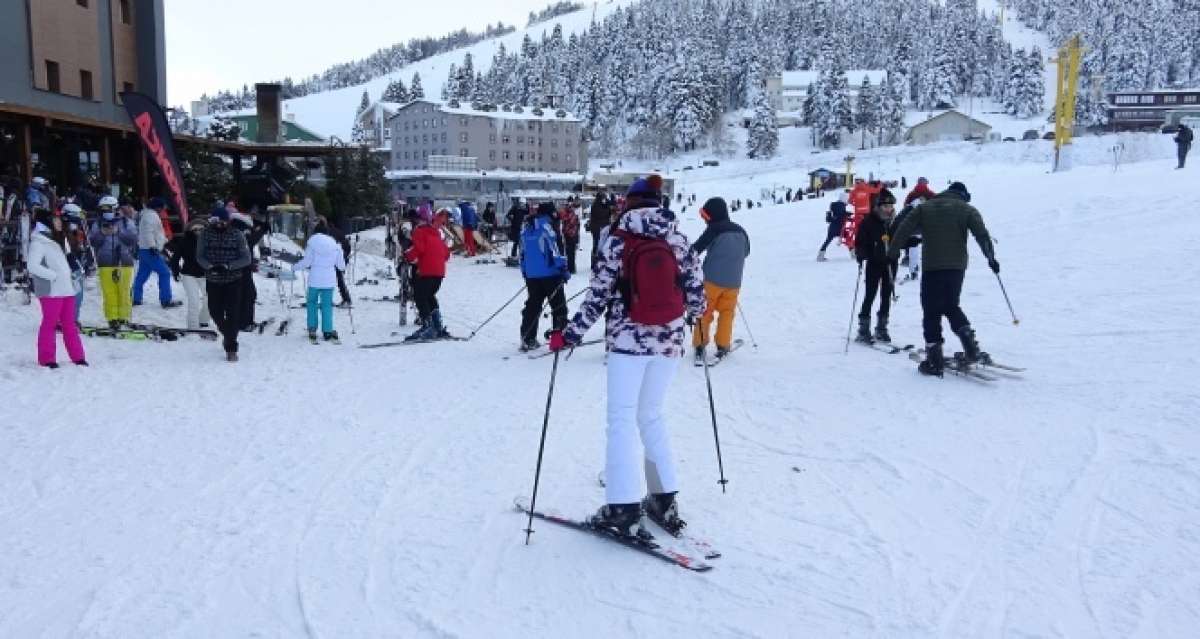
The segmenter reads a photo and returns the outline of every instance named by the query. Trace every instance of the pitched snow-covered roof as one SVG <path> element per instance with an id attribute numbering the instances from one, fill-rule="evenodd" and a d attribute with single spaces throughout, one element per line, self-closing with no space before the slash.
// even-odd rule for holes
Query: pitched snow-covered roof
<path id="1" fill-rule="evenodd" d="M 782 73 L 782 86 L 783 90 L 792 89 L 805 89 L 811 84 L 818 80 L 820 72 L 815 70 L 807 70 L 805 71 L 786 71 Z M 880 85 L 886 77 L 886 70 L 853 69 L 846 71 L 849 86 L 853 88 L 861 85 L 864 77 L 868 78 L 870 84 L 874 86 Z"/>
<path id="2" fill-rule="evenodd" d="M 581 119 L 564 110 L 547 108 L 539 109 L 540 115 L 536 112 L 534 107 L 521 106 L 512 108 L 508 112 L 499 107 L 495 110 L 484 110 L 472 108 L 469 103 L 461 103 L 456 107 L 437 100 L 425 99 L 404 104 L 396 111 L 396 115 L 402 110 L 418 103 L 427 104 L 434 107 L 441 113 L 452 115 L 478 116 L 509 120 L 544 121 L 574 123 L 581 123 Z M 515 112 L 519 108 L 521 112 Z"/>
<path id="3" fill-rule="evenodd" d="M 948 117 L 955 117 L 967 120 L 990 130 L 993 127 L 987 123 L 962 113 L 954 109 L 949 109 L 931 117 L 910 127 L 910 135 L 913 130 L 919 129 L 932 122 Z"/>

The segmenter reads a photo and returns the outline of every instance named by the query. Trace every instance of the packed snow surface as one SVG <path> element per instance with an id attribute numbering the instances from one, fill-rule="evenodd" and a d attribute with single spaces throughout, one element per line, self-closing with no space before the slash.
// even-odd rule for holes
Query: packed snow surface
<path id="1" fill-rule="evenodd" d="M 360 351 L 355 345 L 395 339 L 397 305 L 364 301 L 335 313 L 345 344 L 310 346 L 297 325 L 287 337 L 243 335 L 241 363 L 227 364 L 213 342 L 138 343 L 86 338 L 90 368 L 47 371 L 35 366 L 37 311 L 9 290 L 0 306 L 0 549 L 0 637 L 1157 637 L 1193 637 L 1200 624 L 1200 399 L 1195 381 L 1200 364 L 1193 342 L 1200 274 L 1189 266 L 1200 229 L 1192 183 L 1158 152 L 1135 164 L 1094 163 L 1053 175 L 1040 157 L 1022 161 L 1016 144 L 989 155 L 967 145 L 862 154 L 882 177 L 965 181 L 992 232 L 1020 326 L 1014 326 L 997 285 L 974 245 L 962 303 L 987 351 L 1029 372 L 985 387 L 959 378 L 923 379 L 907 359 L 844 344 L 857 268 L 841 248 L 815 263 L 829 198 L 735 212 L 753 239 L 736 336 L 755 340 L 711 372 L 729 493 L 720 491 L 703 372 L 684 362 L 666 403 L 683 484 L 681 513 L 725 554 L 710 573 L 696 574 L 543 521 L 527 547 L 512 498 L 530 493 L 552 362 L 516 354 L 520 300 L 468 341 Z M 604 433 L 604 358 L 591 346 L 559 364 L 538 503 L 579 517 L 599 506 Z M 452 332 L 468 334 L 523 285 L 516 270 L 454 258 L 440 298 Z M 740 162 L 683 176 L 678 188 L 700 200 L 799 182 L 809 165 Z M 901 344 L 921 342 L 917 284 L 906 284 L 892 315 L 892 336 Z M 379 232 L 362 239 L 355 276 L 377 279 Z M 281 317 L 274 280 L 260 279 L 259 317 Z M 181 325 L 184 312 L 150 305 L 137 308 L 135 319 Z M 356 287 L 358 298 L 395 294 L 393 282 Z M 702 229 L 693 204 L 680 217 L 693 240 Z M 98 294 L 91 282 L 83 319 L 98 321 Z M 586 284 L 581 275 L 567 284 L 571 294 Z"/>

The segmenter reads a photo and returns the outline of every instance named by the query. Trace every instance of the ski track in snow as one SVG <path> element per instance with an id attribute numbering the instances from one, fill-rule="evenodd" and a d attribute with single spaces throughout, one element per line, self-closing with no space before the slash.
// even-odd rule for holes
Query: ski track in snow
<path id="1" fill-rule="evenodd" d="M 905 166 L 904 175 L 965 179 L 996 238 L 1002 273 L 1022 324 L 1016 328 L 975 244 L 962 302 L 987 351 L 1029 372 L 988 385 L 920 378 L 907 357 L 843 346 L 856 267 L 839 249 L 823 265 L 813 261 L 829 199 L 736 212 L 754 242 L 741 301 L 758 341 L 711 371 L 729 494 L 720 493 L 703 372 L 684 362 L 667 402 L 687 519 L 724 554 L 707 574 L 679 570 L 547 522 L 537 522 L 529 547 L 511 498 L 530 492 L 551 361 L 515 356 L 521 299 L 469 341 L 361 351 L 355 345 L 395 339 L 396 305 L 359 301 L 351 336 L 346 313 L 336 315 L 344 346 L 306 344 L 301 310 L 288 337 L 243 335 L 241 363 L 227 365 L 212 342 L 137 343 L 85 338 L 91 369 L 39 370 L 33 363 L 37 307 L 0 302 L 0 376 L 6 389 L 0 437 L 0 637 L 377 637 L 660 636 L 783 637 L 1190 637 L 1200 622 L 1200 447 L 1194 424 L 1200 405 L 1193 382 L 1200 358 L 1181 346 L 1195 314 L 1200 276 L 1184 266 L 1200 223 L 1185 214 L 1194 197 L 1181 183 L 1162 180 L 1168 161 L 1151 160 L 1113 170 L 1099 164 L 1049 176 L 1041 163 L 1012 163 L 1008 148 L 990 165 L 972 148 L 938 147 L 861 162 Z M 604 499 L 594 479 L 603 462 L 604 352 L 585 348 L 559 366 L 538 505 L 581 517 Z M 515 270 L 454 260 L 440 298 L 452 331 L 466 336 L 522 285 Z M 792 167 L 739 161 L 680 181 L 698 200 L 796 180 Z M 899 344 L 921 343 L 918 286 L 905 285 L 892 313 L 892 333 Z M 259 317 L 282 317 L 272 280 L 260 280 Z M 177 325 L 184 313 L 138 308 L 138 319 Z M 355 289 L 355 297 L 393 294 L 393 281 Z M 357 277 L 373 277 L 382 259 L 360 255 Z M 90 284 L 83 319 L 97 322 L 97 291 Z M 692 206 L 681 224 L 693 240 L 701 230 Z"/>

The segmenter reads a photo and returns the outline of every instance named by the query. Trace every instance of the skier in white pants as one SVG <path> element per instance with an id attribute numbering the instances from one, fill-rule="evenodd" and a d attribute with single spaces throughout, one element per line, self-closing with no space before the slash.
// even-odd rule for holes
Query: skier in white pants
<path id="1" fill-rule="evenodd" d="M 700 265 L 690 250 L 688 239 L 676 229 L 675 214 L 661 206 L 661 177 L 652 176 L 635 181 L 627 193 L 625 209 L 603 233 L 586 300 L 566 330 L 552 332 L 549 346 L 554 352 L 577 345 L 593 323 L 606 314 L 607 390 L 606 504 L 590 520 L 591 524 L 625 536 L 639 534 L 642 511 L 670 533 L 676 533 L 685 526 L 674 499 L 679 487 L 666 421 L 662 412 L 665 395 L 685 353 L 685 326 L 704 313 L 705 297 Z M 645 493 L 641 473 L 644 462 L 649 495 Z M 637 290 L 638 297 L 630 299 L 629 290 Z M 638 450 L 639 434 L 644 453 Z"/>
<path id="2" fill-rule="evenodd" d="M 187 308 L 187 328 L 193 330 L 207 328 L 211 321 L 207 302 L 205 272 L 196 260 L 196 252 L 200 235 L 207 224 L 203 218 L 195 218 L 189 221 L 185 233 L 176 235 L 165 247 L 170 256 L 169 266 L 176 280 L 181 282 L 185 292 Z"/>

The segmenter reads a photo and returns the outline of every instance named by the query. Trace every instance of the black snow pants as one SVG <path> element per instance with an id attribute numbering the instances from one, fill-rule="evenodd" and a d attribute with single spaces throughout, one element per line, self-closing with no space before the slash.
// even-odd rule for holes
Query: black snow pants
<path id="1" fill-rule="evenodd" d="M 207 302 L 210 314 L 223 338 L 224 351 L 234 353 L 238 352 L 238 334 L 243 325 L 242 317 L 245 286 L 244 280 L 239 279 L 228 283 L 214 283 L 210 280 L 206 284 Z"/>
<path id="2" fill-rule="evenodd" d="M 556 330 L 563 330 L 567 324 L 567 310 L 563 279 L 558 277 L 526 278 L 528 296 L 522 312 L 521 333 L 520 337 L 522 342 L 537 338 L 539 320 L 545 301 L 549 299 L 552 316 L 552 327 Z"/>
<path id="3" fill-rule="evenodd" d="M 891 299 L 894 287 L 892 276 L 898 266 L 892 262 L 883 262 L 867 261 L 865 271 L 865 290 L 863 302 L 859 315 L 859 319 L 869 319 L 877 292 L 881 295 L 880 306 L 878 314 L 881 322 L 886 322 L 890 312 Z"/>
<path id="4" fill-rule="evenodd" d="M 921 301 L 923 312 L 923 331 L 926 344 L 938 344 L 943 343 L 941 321 L 943 317 L 948 318 L 952 330 L 956 333 L 970 322 L 960 307 L 960 299 L 965 273 L 961 270 L 926 271 L 921 278 Z"/>
<path id="5" fill-rule="evenodd" d="M 414 301 L 420 318 L 428 320 L 434 310 L 440 310 L 439 304 L 436 295 L 443 281 L 443 277 L 432 277 L 418 276 L 413 282 Z"/>

